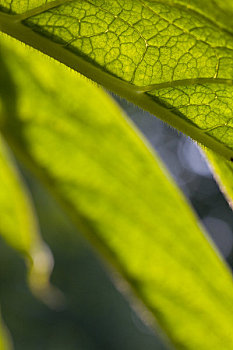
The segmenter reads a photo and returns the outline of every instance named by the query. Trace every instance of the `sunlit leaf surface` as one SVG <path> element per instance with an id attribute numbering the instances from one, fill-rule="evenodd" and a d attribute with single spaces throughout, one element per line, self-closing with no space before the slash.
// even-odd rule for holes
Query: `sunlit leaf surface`
<path id="1" fill-rule="evenodd" d="M 233 160 L 233 121 L 232 117 L 233 105 L 233 28 L 232 23 L 233 7 L 231 1 L 197 0 L 188 1 L 182 0 L 126 0 L 83 0 L 75 1 L 67 0 L 41 1 L 29 0 L 2 0 L 0 7 L 0 30 L 5 32 L 41 50 L 149 111 L 200 142 L 228 158 Z"/>
<path id="2" fill-rule="evenodd" d="M 219 185 L 222 191 L 229 203 L 233 210 L 233 166 L 232 162 L 227 161 L 223 158 L 214 153 L 209 150 L 206 150 L 206 154 L 212 168 L 215 178 Z"/>
<path id="3" fill-rule="evenodd" d="M 29 268 L 29 282 L 32 290 L 46 302 L 54 305 L 56 301 L 52 300 L 55 296 L 52 291 L 48 281 L 53 264 L 53 260 L 50 251 L 41 239 L 31 201 L 15 165 L 3 140 L 0 137 L 0 234 L 8 244 L 20 252 L 24 257 Z"/>
<path id="4" fill-rule="evenodd" d="M 189 206 L 150 150 L 145 145 L 125 119 L 120 110 L 102 90 L 62 66 L 18 45 L 12 41 L 1 40 L 1 95 L 2 111 L 0 115 L 2 133 L 14 152 L 40 179 L 50 190 L 64 207 L 74 222 L 100 250 L 121 272 L 178 349 L 231 349 L 233 345 L 232 325 L 233 319 L 233 289 L 232 278 L 228 270 L 204 236 Z"/>

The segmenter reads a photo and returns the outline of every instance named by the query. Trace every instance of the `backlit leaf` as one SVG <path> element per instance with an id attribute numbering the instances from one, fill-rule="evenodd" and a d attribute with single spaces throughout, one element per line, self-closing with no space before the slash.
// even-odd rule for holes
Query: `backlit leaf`
<path id="1" fill-rule="evenodd" d="M 233 286 L 231 274 L 205 236 L 189 206 L 151 150 L 137 134 L 119 109 L 103 91 L 75 73 L 45 58 L 10 41 L 1 41 L 1 94 L 2 112 L 0 116 L 2 133 L 14 152 L 49 189 L 62 205 L 77 226 L 89 239 L 119 270 L 171 340 L 177 349 L 200 350 L 232 349 L 233 345 L 232 325 L 233 321 Z"/>
<path id="2" fill-rule="evenodd" d="M 48 54 L 122 96 L 139 105 L 198 141 L 226 157 L 233 160 L 233 121 L 232 117 L 233 105 L 233 27 L 232 22 L 233 8 L 231 1 L 197 0 L 186 1 L 182 0 L 75 0 L 56 0 L 52 1 L 38 0 L 1 0 L 0 10 L 0 30 L 17 38 Z"/>
<path id="3" fill-rule="evenodd" d="M 209 150 L 205 150 L 208 160 L 209 161 L 216 179 L 222 191 L 229 203 L 233 210 L 233 166 L 232 162 L 227 161 L 222 157 Z"/>
<path id="4" fill-rule="evenodd" d="M 48 248 L 42 240 L 40 236 L 38 226 L 30 198 L 15 165 L 3 140 L 0 137 L 0 234 L 8 244 L 21 253 L 25 259 L 29 269 L 28 277 L 30 285 L 34 293 L 40 297 L 46 302 L 52 305 L 56 304 L 55 295 L 49 285 L 49 278 L 51 270 L 53 266 L 53 259 Z"/>

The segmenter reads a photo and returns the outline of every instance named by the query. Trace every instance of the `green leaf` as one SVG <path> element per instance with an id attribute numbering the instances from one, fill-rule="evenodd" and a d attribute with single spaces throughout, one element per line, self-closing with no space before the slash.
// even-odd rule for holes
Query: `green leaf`
<path id="1" fill-rule="evenodd" d="M 206 238 L 198 224 L 197 219 L 187 203 L 151 150 L 137 134 L 119 109 L 105 93 L 78 75 L 26 49 L 12 41 L 1 40 L 1 94 L 2 112 L 0 116 L 2 133 L 16 154 L 50 190 L 67 212 L 74 222 L 121 273 L 129 283 L 136 294 L 151 312 L 177 349 L 200 350 L 229 349 L 233 347 L 232 325 L 233 321 L 233 284 L 230 272 Z"/>
<path id="2" fill-rule="evenodd" d="M 129 0 L 125 1 L 107 0 L 57 0 L 51 1 L 39 0 L 3 0 L 0 7 L 0 30 L 46 53 L 113 91 L 153 113 L 158 117 L 205 145 L 211 148 L 228 159 L 233 159 L 233 122 L 232 118 L 233 104 L 233 47 L 232 4 L 230 0 L 226 2 L 209 0 L 204 1 L 169 0 Z"/>
<path id="3" fill-rule="evenodd" d="M 218 182 L 220 188 L 232 209 L 233 209 L 233 165 L 231 162 L 227 161 L 222 157 L 209 150 L 205 150 L 206 155 L 211 167 L 212 167 L 213 173 L 217 182 Z"/>
<path id="4" fill-rule="evenodd" d="M 9 334 L 8 331 L 5 326 L 3 322 L 0 313 L 0 350 L 12 350 L 13 348 L 12 342 Z"/>
<path id="5" fill-rule="evenodd" d="M 23 183 L 12 157 L 10 156 L 9 151 L 2 138 L 0 136 L 0 218 L 0 234 L 8 244 L 21 253 L 25 260 L 29 269 L 28 276 L 29 284 L 33 292 L 47 303 L 54 307 L 58 302 L 57 293 L 49 284 L 49 279 L 53 264 L 53 259 L 50 251 L 40 237 L 39 230 L 31 201 L 28 193 Z"/>

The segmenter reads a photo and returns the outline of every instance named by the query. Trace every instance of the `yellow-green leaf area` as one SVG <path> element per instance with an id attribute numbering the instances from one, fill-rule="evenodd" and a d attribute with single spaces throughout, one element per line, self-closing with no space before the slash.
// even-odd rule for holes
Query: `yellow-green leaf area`
<path id="1" fill-rule="evenodd" d="M 15 14 L 20 14 L 30 10 L 34 8 L 39 6 L 43 6 L 50 2 L 55 1 L 53 0 L 29 0 L 31 1 L 25 0 L 1 0 L 0 7 L 0 9 L 2 9 L 7 12 Z M 60 3 L 62 2 L 61 0 Z"/>
<path id="2" fill-rule="evenodd" d="M 6 144 L 0 134 L 0 223 L 0 235 L 10 246 L 18 251 L 26 261 L 28 268 L 28 277 L 29 283 L 34 293 L 40 297 L 46 302 L 50 303 L 50 298 L 53 297 L 55 298 L 49 285 L 49 278 L 53 264 L 53 260 L 50 251 L 41 239 L 37 222 L 30 197 L 28 193 Z"/>
<path id="3" fill-rule="evenodd" d="M 144 86 L 179 80 L 198 78 L 232 78 L 232 70 L 226 73 L 225 66 L 231 67 L 232 61 L 233 38 L 227 33 L 218 29 L 211 23 L 201 17 L 180 9 L 156 1 L 140 0 L 119 1 L 111 0 L 86 0 L 82 1 L 72 1 L 44 12 L 28 19 L 27 24 L 33 28 L 63 45 L 68 49 L 84 56 L 112 74 L 135 85 Z"/>
<path id="4" fill-rule="evenodd" d="M 26 254 L 30 251 L 35 239 L 35 225 L 32 214 L 28 215 L 28 212 L 31 211 L 30 205 L 22 189 L 20 180 L 16 174 L 16 167 L 13 165 L 2 139 L 0 139 L 0 182 L 1 186 L 0 197 L 1 214 L 0 227 L 0 233 L 8 243 L 16 249 L 25 253 Z"/>
<path id="5" fill-rule="evenodd" d="M 231 16 L 233 12 L 233 4 L 231 0 L 224 0 L 226 1 L 218 0 L 208 0 L 204 1 L 200 0 L 188 0 L 190 1 L 182 0 L 161 0 L 161 2 L 186 9 L 187 10 L 191 10 L 205 17 L 209 20 L 213 22 L 218 26 L 232 33 L 233 31 L 233 24 L 232 26 Z"/>
<path id="6" fill-rule="evenodd" d="M 220 188 L 228 201 L 230 206 L 233 208 L 233 166 L 232 162 L 227 161 L 223 158 L 214 153 L 209 150 L 205 150 L 206 154 L 214 173 L 216 180 L 219 184 Z"/>
<path id="7" fill-rule="evenodd" d="M 232 116 L 233 106 L 233 86 L 228 86 L 226 87 L 220 84 L 198 84 L 200 85 L 180 86 L 160 90 L 153 92 L 153 96 L 159 98 L 159 102 L 178 116 L 182 118 L 188 118 L 193 124 L 198 126 L 203 135 L 209 135 L 222 143 L 232 148 L 233 146 L 233 120 Z"/>
<path id="8" fill-rule="evenodd" d="M 189 206 L 151 150 L 138 135 L 119 109 L 103 91 L 78 75 L 11 41 L 4 40 L 1 44 L 1 66 L 5 69 L 0 83 L 8 89 L 8 100 L 2 89 L 1 96 L 3 107 L 0 117 L 2 133 L 13 151 L 50 190 L 63 206 L 74 222 L 120 271 L 166 333 L 177 349 L 200 350 L 229 349 L 233 347 L 232 325 L 233 321 L 233 287 L 231 274 L 205 236 Z M 9 108 L 10 103 L 14 105 L 15 109 Z"/>
<path id="9" fill-rule="evenodd" d="M 15 0 L 10 2 L 5 0 L 1 6 L 3 12 L 0 11 L 0 30 L 17 38 L 57 59 L 95 81 L 153 113 L 157 116 L 228 159 L 233 158 L 233 147 L 231 141 L 229 114 L 232 109 L 231 103 L 223 103 L 224 107 L 219 114 L 219 108 L 215 109 L 215 102 L 206 107 L 201 108 L 201 117 L 192 109 L 193 89 L 198 91 L 198 105 L 203 100 L 211 99 L 211 91 L 216 87 L 231 94 L 233 79 L 233 40 L 231 22 L 232 7 L 229 2 L 223 4 L 219 1 L 208 0 L 203 4 L 199 1 L 186 2 L 182 0 L 127 0 L 86 0 L 74 1 L 70 0 L 38 1 Z M 174 105 L 174 95 L 180 87 L 183 92 L 182 111 Z M 164 94 L 174 108 L 168 108 L 163 98 Z M 228 127 L 226 137 L 222 137 L 225 132 L 226 118 Z M 209 121 L 212 114 L 217 115 Z M 228 6 L 229 12 L 225 11 Z"/>
<path id="10" fill-rule="evenodd" d="M 13 347 L 11 339 L 8 331 L 2 319 L 1 314 L 0 315 L 0 350 L 13 350 Z"/>

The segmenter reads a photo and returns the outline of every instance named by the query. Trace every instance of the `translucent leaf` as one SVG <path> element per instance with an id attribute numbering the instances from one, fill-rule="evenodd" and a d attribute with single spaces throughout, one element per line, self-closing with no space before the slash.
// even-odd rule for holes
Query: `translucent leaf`
<path id="1" fill-rule="evenodd" d="M 1 80 L 2 112 L 0 116 L 2 132 L 15 153 L 53 193 L 77 226 L 121 273 L 129 283 L 133 290 L 167 334 L 177 349 L 208 350 L 231 349 L 233 345 L 232 325 L 233 319 L 233 287 L 231 274 L 205 236 L 189 206 L 151 150 L 137 134 L 118 108 L 104 92 L 76 74 L 16 44 L 12 41 L 1 41 Z"/>
<path id="2" fill-rule="evenodd" d="M 28 280 L 33 292 L 52 306 L 56 305 L 57 301 L 55 292 L 49 284 L 49 279 L 53 264 L 53 259 L 50 251 L 40 237 L 38 226 L 31 201 L 28 193 L 24 185 L 11 156 L 2 138 L 0 138 L 0 234 L 8 244 L 21 253 L 25 259 L 29 269 Z"/>
<path id="3" fill-rule="evenodd" d="M 3 0 L 0 9 L 0 30 L 17 38 L 48 54 L 85 75 L 95 81 L 153 113 L 157 116 L 230 160 L 233 156 L 233 121 L 232 117 L 233 105 L 233 65 L 232 8 L 231 1 L 226 2 L 209 0 L 202 1 L 166 0 L 155 1 L 151 0 L 84 0 L 80 1 L 62 0 L 47 1 L 23 0 Z"/>
<path id="4" fill-rule="evenodd" d="M 233 210 L 233 166 L 232 162 L 227 161 L 222 157 L 209 150 L 205 150 L 208 159 L 212 168 L 215 178 L 219 185 L 229 204 L 232 208 Z"/>

